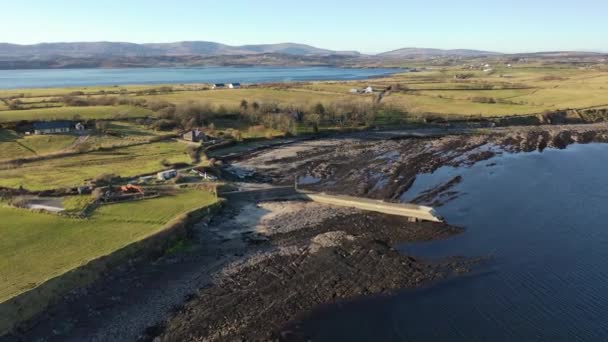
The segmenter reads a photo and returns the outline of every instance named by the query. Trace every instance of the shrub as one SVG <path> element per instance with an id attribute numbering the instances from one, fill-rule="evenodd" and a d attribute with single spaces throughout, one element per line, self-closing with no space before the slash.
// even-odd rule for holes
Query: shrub
<path id="1" fill-rule="evenodd" d="M 18 196 L 14 197 L 9 200 L 9 204 L 15 207 L 23 208 L 27 206 L 28 202 L 27 198 L 22 196 Z"/>
<path id="2" fill-rule="evenodd" d="M 91 196 L 95 202 L 96 201 L 101 199 L 104 197 L 105 189 L 103 188 L 97 187 L 99 188 L 96 188 L 92 191 Z"/>

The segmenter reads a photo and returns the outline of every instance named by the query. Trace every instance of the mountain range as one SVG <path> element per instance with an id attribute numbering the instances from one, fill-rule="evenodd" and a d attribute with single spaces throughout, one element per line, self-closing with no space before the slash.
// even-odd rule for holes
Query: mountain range
<path id="1" fill-rule="evenodd" d="M 405 48 L 378 54 L 377 56 L 384 57 L 395 57 L 399 58 L 404 57 L 410 58 L 421 57 L 446 57 L 450 56 L 467 57 L 488 56 L 492 56 L 501 55 L 501 53 L 485 51 L 465 49 L 454 49 L 448 50 L 424 48 Z"/>
<path id="2" fill-rule="evenodd" d="M 235 46 L 213 42 L 201 41 L 181 41 L 183 42 L 138 44 L 123 42 L 97 42 L 45 43 L 26 45 L 0 43 L 0 70 L 13 69 L 82 68 L 164 67 L 177 66 L 204 66 L 209 65 L 232 66 L 276 65 L 287 66 L 326 66 L 361 67 L 401 66 L 404 60 L 433 58 L 440 57 L 451 59 L 484 57 L 515 58 L 594 58 L 603 54 L 588 52 L 545 52 L 521 54 L 504 54 L 496 52 L 464 49 L 455 49 L 449 50 L 422 48 L 405 48 L 377 54 L 363 54 L 356 51 L 341 51 L 325 49 L 303 44 L 291 43 L 248 45 Z"/>
<path id="3" fill-rule="evenodd" d="M 318 48 L 304 44 L 288 43 L 251 45 L 233 46 L 214 42 L 198 41 L 182 41 L 184 42 L 140 44 L 120 42 L 87 42 L 65 43 L 43 43 L 31 45 L 23 45 L 4 43 L 0 43 L 0 57 L 35 57 L 42 58 L 59 56 L 77 58 L 132 57 L 184 56 L 195 56 L 246 55 L 272 53 L 305 56 L 340 55 L 348 55 L 355 56 L 360 54 L 354 51 L 337 51 Z"/>

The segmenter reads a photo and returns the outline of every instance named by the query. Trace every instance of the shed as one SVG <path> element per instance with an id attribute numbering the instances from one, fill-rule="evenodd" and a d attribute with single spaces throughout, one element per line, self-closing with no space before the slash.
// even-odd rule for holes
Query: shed
<path id="1" fill-rule="evenodd" d="M 205 141 L 207 138 L 205 134 L 201 131 L 199 129 L 195 129 L 187 132 L 188 133 L 183 134 L 183 139 L 188 141 L 197 142 Z"/>
<path id="2" fill-rule="evenodd" d="M 73 129 L 73 124 L 69 121 L 54 121 L 50 122 L 37 122 L 33 124 L 34 134 L 39 135 L 47 134 L 68 133 Z"/>
<path id="3" fill-rule="evenodd" d="M 166 180 L 174 178 L 177 176 L 177 170 L 173 169 L 165 171 L 164 171 L 157 173 L 157 179 L 160 180 Z"/>

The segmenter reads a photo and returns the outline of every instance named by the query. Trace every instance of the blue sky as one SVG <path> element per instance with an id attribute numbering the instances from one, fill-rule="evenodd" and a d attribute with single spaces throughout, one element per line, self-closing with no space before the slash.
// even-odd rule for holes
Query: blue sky
<path id="1" fill-rule="evenodd" d="M 608 24 L 604 16 L 608 11 L 608 0 L 514 0 L 506 1 L 486 0 L 437 0 L 415 1 L 383 0 L 379 1 L 309 0 L 300 1 L 276 0 L 105 0 L 101 1 L 75 0 L 20 0 L 4 2 L 1 7 L 3 13 L 0 22 L 0 42 L 28 44 L 40 42 L 83 41 L 168 42 L 186 40 L 207 40 L 236 45 L 258 43 L 299 42 L 332 49 L 356 50 L 368 53 L 379 52 L 405 47 L 468 48 L 508 52 L 518 52 L 548 50 L 585 50 L 608 51 Z"/>

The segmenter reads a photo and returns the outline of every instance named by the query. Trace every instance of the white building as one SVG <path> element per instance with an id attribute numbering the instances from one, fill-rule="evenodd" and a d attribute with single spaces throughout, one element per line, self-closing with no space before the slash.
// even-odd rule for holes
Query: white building
<path id="1" fill-rule="evenodd" d="M 157 179 L 162 181 L 171 179 L 176 177 L 177 175 L 177 170 L 173 169 L 165 171 L 164 171 L 157 173 Z"/>

